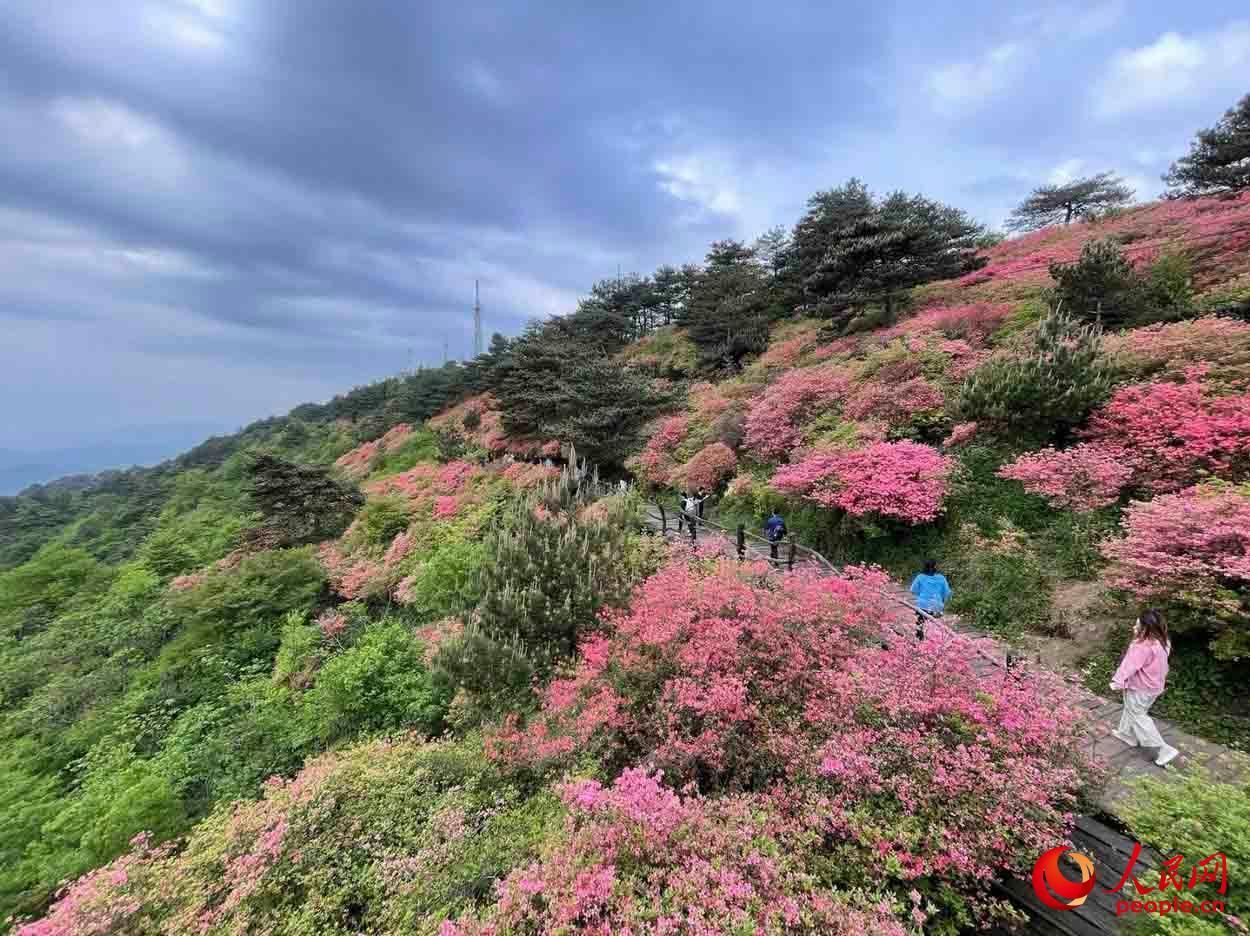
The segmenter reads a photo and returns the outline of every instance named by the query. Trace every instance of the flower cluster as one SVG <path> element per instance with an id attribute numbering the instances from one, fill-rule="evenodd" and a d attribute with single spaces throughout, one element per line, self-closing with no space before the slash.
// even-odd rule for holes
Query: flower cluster
<path id="1" fill-rule="evenodd" d="M 721 442 L 716 442 L 703 448 L 679 469 L 677 473 L 684 482 L 687 489 L 692 491 L 701 488 L 710 491 L 716 489 L 721 482 L 733 475 L 737 467 L 737 458 L 733 450 Z"/>
<path id="2" fill-rule="evenodd" d="M 978 428 L 977 422 L 972 421 L 955 424 L 942 444 L 947 448 L 953 448 L 964 444 L 975 436 Z"/>
<path id="3" fill-rule="evenodd" d="M 1202 365 L 1188 368 L 1185 381 L 1178 383 L 1162 381 L 1129 385 L 1118 389 L 1107 404 L 1092 416 L 1086 435 L 1090 441 L 1123 460 L 1133 468 L 1132 484 L 1150 492 L 1173 492 L 1212 473 L 1242 474 L 1250 465 L 1250 392 L 1218 397 L 1204 378 Z"/>
<path id="4" fill-rule="evenodd" d="M 1123 518 L 1124 537 L 1103 545 L 1104 554 L 1112 563 L 1107 574 L 1108 582 L 1145 600 L 1175 601 L 1249 623 L 1250 618 L 1237 593 L 1250 587 L 1250 498 L 1245 491 L 1216 487 L 1198 486 L 1129 505 Z"/>
<path id="5" fill-rule="evenodd" d="M 881 420 L 891 425 L 903 425 L 920 413 L 942 410 L 944 399 L 941 389 L 919 376 L 897 383 L 881 379 L 874 379 L 863 382 L 846 401 L 843 408 L 844 415 L 857 420 Z"/>
<path id="6" fill-rule="evenodd" d="M 750 404 L 745 421 L 745 445 L 752 452 L 762 457 L 772 459 L 783 457 L 802 443 L 801 424 L 821 410 L 842 402 L 850 392 L 852 383 L 850 375 L 843 371 L 821 366 L 796 370 L 785 373 Z"/>
<path id="7" fill-rule="evenodd" d="M 325 542 L 318 548 L 318 558 L 335 592 L 345 599 L 352 600 L 368 596 L 381 586 L 385 571 L 383 565 L 368 557 L 354 557 L 345 555 L 338 544 L 334 542 Z"/>
<path id="8" fill-rule="evenodd" d="M 1134 472 L 1118 451 L 1102 445 L 1084 443 L 1062 451 L 1048 448 L 1021 456 L 996 472 L 1000 477 L 1020 481 L 1026 490 L 1043 497 L 1054 506 L 1077 511 L 1088 511 L 1114 503 Z"/>
<path id="9" fill-rule="evenodd" d="M 507 466 L 502 472 L 501 477 L 517 488 L 524 490 L 540 487 L 555 478 L 559 477 L 560 468 L 536 463 L 515 462 Z"/>
<path id="10" fill-rule="evenodd" d="M 941 513 L 952 463 L 949 457 L 926 445 L 906 440 L 894 442 L 877 442 L 857 450 L 829 449 L 814 452 L 796 464 L 778 469 L 770 484 L 779 492 L 801 496 L 823 507 L 840 509 L 853 516 L 872 516 L 898 519 L 911 524 L 932 521 Z"/>
<path id="11" fill-rule="evenodd" d="M 368 474 L 375 459 L 379 454 L 392 451 L 399 447 L 413 433 L 413 427 L 407 423 L 402 423 L 393 427 L 378 439 L 363 444 L 343 455 L 335 461 L 335 465 L 351 478 L 361 478 Z"/>
<path id="12" fill-rule="evenodd" d="M 1151 325 L 1104 338 L 1104 348 L 1119 360 L 1121 366 L 1141 372 L 1167 371 L 1178 372 L 1195 363 L 1226 364 L 1250 364 L 1250 323 L 1227 318 L 1210 316 L 1188 321 Z"/>
<path id="13" fill-rule="evenodd" d="M 646 933 L 658 934 L 746 932 L 764 934 L 826 933 L 841 936 L 902 936 L 915 931 L 896 919 L 905 909 L 880 897 L 842 892 L 821 885 L 810 851 L 807 830 L 795 817 L 784 815 L 767 796 L 740 796 L 708 800 L 695 795 L 683 796 L 662 785 L 662 776 L 638 768 L 625 770 L 610 787 L 588 780 L 565 785 L 560 793 L 570 813 L 564 833 L 539 861 L 514 871 L 499 886 L 499 901 L 483 921 L 469 917 L 444 924 L 440 936 L 493 936 L 517 932 Z"/>
<path id="14" fill-rule="evenodd" d="M 665 567 L 636 591 L 630 610 L 608 615 L 606 632 L 585 642 L 575 671 L 547 687 L 539 716 L 523 727 L 514 719 L 490 737 L 491 752 L 504 763 L 538 767 L 562 765 L 585 753 L 610 766 L 628 767 L 639 750 L 676 785 L 694 783 L 703 793 L 780 791 L 783 811 L 804 823 L 841 863 L 869 862 L 906 888 L 921 879 L 939 880 L 975 895 L 999 868 L 1023 866 L 1050 840 L 1061 839 L 1086 760 L 1080 752 L 1082 724 L 1059 678 L 1030 672 L 1016 680 L 982 679 L 971 666 L 972 646 L 957 635 L 932 636 L 923 647 L 893 631 L 895 610 L 881 594 L 886 576 L 875 570 L 853 570 L 843 578 L 823 579 L 795 573 L 762 585 L 758 570 L 723 561 L 711 565 L 678 560 Z M 577 793 L 593 801 L 603 793 L 593 786 Z M 561 902 L 562 884 L 550 896 Z"/>
<path id="15" fill-rule="evenodd" d="M 975 303 L 955 306 L 938 306 L 926 308 L 881 333 L 883 339 L 926 332 L 938 332 L 949 338 L 971 340 L 982 344 L 1011 314 L 1014 308 L 1008 303 Z"/>

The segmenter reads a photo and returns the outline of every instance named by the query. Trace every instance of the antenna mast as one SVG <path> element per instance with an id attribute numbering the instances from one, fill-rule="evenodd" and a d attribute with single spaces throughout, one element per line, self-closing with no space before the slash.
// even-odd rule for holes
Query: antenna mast
<path id="1" fill-rule="evenodd" d="M 475 279 L 474 329 L 474 357 L 482 356 L 483 351 L 483 343 L 481 313 L 479 290 L 479 281 Z"/>

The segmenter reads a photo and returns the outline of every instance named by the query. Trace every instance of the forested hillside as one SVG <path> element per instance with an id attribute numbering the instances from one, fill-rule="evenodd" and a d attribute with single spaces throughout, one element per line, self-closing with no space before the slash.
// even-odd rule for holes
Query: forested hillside
<path id="1" fill-rule="evenodd" d="M 394 378 L 215 439 L 160 467 L 45 485 L 0 502 L 0 916 L 25 935 L 117 933 L 473 933 L 586 932 L 954 933 L 1019 916 L 990 890 L 995 875 L 1026 872 L 1086 804 L 1096 775 L 1065 679 L 1038 667 L 991 685 L 976 677 L 960 640 L 940 646 L 894 630 L 882 583 L 936 557 L 955 584 L 954 609 L 983 629 L 1023 642 L 1063 643 L 1092 619 L 1115 620 L 1078 654 L 1091 687 L 1102 691 L 1138 608 L 1162 606 L 1176 635 L 1173 688 L 1159 706 L 1204 736 L 1245 747 L 1250 726 L 1250 191 L 1069 211 L 1055 224 L 1003 241 L 952 207 L 901 192 L 879 197 L 855 180 L 815 195 L 793 228 L 711 245 L 704 263 L 598 283 L 571 314 L 536 323 L 474 361 Z M 831 578 L 738 565 L 642 533 L 641 501 L 704 488 L 720 522 L 757 525 L 778 508 L 794 535 L 847 566 Z"/>

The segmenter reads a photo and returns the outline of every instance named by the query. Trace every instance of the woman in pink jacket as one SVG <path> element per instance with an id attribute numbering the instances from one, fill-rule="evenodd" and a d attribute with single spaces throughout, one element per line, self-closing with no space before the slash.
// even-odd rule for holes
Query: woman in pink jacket
<path id="1" fill-rule="evenodd" d="M 1118 728 L 1111 731 L 1114 736 L 1129 746 L 1139 746 L 1159 749 L 1155 763 L 1163 767 L 1176 758 L 1180 752 L 1165 742 L 1148 712 L 1152 704 L 1164 689 L 1168 668 L 1170 644 L 1166 625 L 1159 611 L 1147 610 L 1142 613 L 1135 625 L 1133 639 L 1120 665 L 1111 680 L 1111 689 L 1122 690 L 1124 699 L 1122 716 Z"/>

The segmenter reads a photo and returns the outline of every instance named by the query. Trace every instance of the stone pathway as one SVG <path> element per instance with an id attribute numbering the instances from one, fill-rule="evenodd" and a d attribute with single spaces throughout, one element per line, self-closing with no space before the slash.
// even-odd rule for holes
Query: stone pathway
<path id="1" fill-rule="evenodd" d="M 1062 674 L 1073 684 L 1080 697 L 1079 705 L 1091 715 L 1092 727 L 1089 743 L 1094 757 L 1107 768 L 1107 780 L 1099 800 L 1101 807 L 1114 815 L 1120 802 L 1130 791 L 1126 781 L 1141 775 L 1167 777 L 1173 769 L 1157 767 L 1153 762 L 1154 752 L 1126 746 L 1109 733 L 1119 724 L 1122 706 L 1120 701 L 1103 698 L 1080 686 L 1074 674 Z M 1166 719 L 1156 718 L 1156 722 L 1165 739 L 1182 752 L 1172 765 L 1179 766 L 1198 760 L 1206 765 L 1214 779 L 1228 781 L 1246 778 L 1230 748 L 1188 734 Z M 1006 642 L 989 636 L 962 622 L 955 616 L 948 616 L 938 625 L 974 640 L 978 653 L 972 667 L 981 677 L 990 678 L 996 673 L 1006 673 L 1008 655 L 1014 652 Z M 698 542 L 715 542 L 727 557 L 736 557 L 736 542 L 718 531 L 706 528 L 699 530 Z M 894 623 L 896 627 L 912 627 L 913 613 L 903 605 L 911 597 L 901 586 L 895 585 L 891 597 L 900 601 L 900 616 Z M 748 559 L 768 559 L 767 550 L 747 542 Z M 661 518 L 657 509 L 650 506 L 647 521 L 653 530 L 660 532 Z M 673 515 L 669 513 L 667 536 L 676 538 Z M 809 560 L 801 565 L 824 568 Z M 1022 659 L 1019 665 L 1036 665 Z"/>

